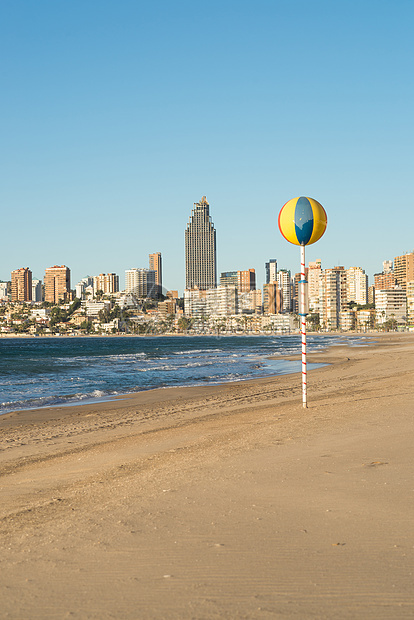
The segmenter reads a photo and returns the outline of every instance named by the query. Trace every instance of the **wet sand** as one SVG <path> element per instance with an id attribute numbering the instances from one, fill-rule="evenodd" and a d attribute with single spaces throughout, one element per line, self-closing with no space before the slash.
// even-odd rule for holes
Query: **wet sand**
<path id="1" fill-rule="evenodd" d="M 309 408 L 302 409 L 299 374 L 210 387 L 174 388 L 145 392 L 103 403 L 11 413 L 0 416 L 0 569 L 0 618 L 186 619 L 305 618 L 414 618 L 414 470 L 413 447 L 414 379 L 414 334 L 375 335 L 376 344 L 369 347 L 333 347 L 324 353 L 309 356 L 309 360 L 331 364 L 309 373 Z"/>

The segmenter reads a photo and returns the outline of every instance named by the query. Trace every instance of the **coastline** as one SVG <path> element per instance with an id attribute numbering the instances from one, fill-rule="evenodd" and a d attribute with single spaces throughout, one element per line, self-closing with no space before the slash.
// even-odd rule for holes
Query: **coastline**
<path id="1" fill-rule="evenodd" d="M 308 356 L 309 362 L 329 364 L 309 373 L 309 408 L 303 411 L 299 373 L 211 386 L 157 389 L 121 396 L 107 402 L 7 413 L 0 416 L 1 528 L 2 541 L 0 589 L 5 617 L 136 618 L 296 618 L 310 616 L 344 618 L 405 618 L 414 610 L 414 596 L 410 574 L 414 568 L 411 527 L 413 466 L 411 462 L 414 334 L 366 334 L 377 342 L 366 347 L 335 346 Z"/>
<path id="2" fill-rule="evenodd" d="M 176 359 L 184 360 L 183 352 L 178 359 L 170 348 L 173 342 L 180 342 L 191 358 L 193 338 L 202 340 L 201 349 L 206 346 L 205 372 L 197 371 L 194 376 L 185 372 L 181 377 L 174 372 L 151 374 L 154 364 L 138 365 L 134 374 L 129 368 L 114 370 L 112 378 L 108 373 L 109 368 L 105 368 L 94 377 L 86 378 L 82 371 L 74 368 L 75 383 L 70 374 L 62 374 L 62 384 L 59 379 L 59 368 L 55 369 L 57 380 L 50 388 L 48 375 L 45 383 L 33 384 L 33 389 L 19 389 L 19 375 L 15 376 L 16 384 L 7 380 L 7 374 L 13 377 L 13 369 L 3 364 L 6 377 L 0 388 L 0 416 L 14 411 L 54 407 L 72 406 L 110 401 L 117 396 L 122 397 L 158 387 L 178 386 L 217 385 L 232 382 L 240 382 L 255 378 L 275 376 L 294 373 L 300 370 L 300 357 L 292 357 L 296 348 L 299 356 L 300 341 L 294 334 L 274 336 L 252 335 L 229 335 L 220 336 L 177 336 L 172 339 L 162 336 L 155 337 L 137 336 L 145 339 L 141 343 L 144 349 L 133 349 L 135 338 L 116 337 L 116 347 L 125 345 L 126 349 L 111 350 L 114 356 L 128 354 L 152 356 L 151 350 L 144 347 L 150 342 L 155 348 L 160 341 L 170 355 L 166 369 L 181 372 L 186 366 L 199 366 L 198 360 L 194 365 L 190 358 L 180 366 L 176 366 Z M 62 352 L 55 348 L 52 352 L 60 364 L 63 357 L 77 356 L 76 349 L 66 349 L 66 345 L 83 346 L 88 341 L 92 365 L 88 368 L 98 370 L 100 355 L 104 356 L 104 364 L 109 351 L 106 347 L 115 338 L 92 336 L 92 340 L 76 339 L 75 344 L 72 336 L 65 336 L 57 339 L 62 341 Z M 357 345 L 369 343 L 373 338 L 364 334 L 311 334 L 308 340 L 308 355 L 317 350 L 324 350 L 336 343 Z M 228 374 L 222 360 L 213 373 L 209 372 L 210 361 L 207 353 L 212 342 L 224 352 L 230 347 L 234 354 L 229 354 L 232 362 L 234 357 L 247 361 L 243 366 L 235 367 L 232 374 Z M 28 349 L 19 350 L 20 339 L 10 339 L 12 346 L 11 353 L 6 344 L 2 349 L 7 358 L 9 353 L 13 364 L 22 356 L 27 357 L 33 367 L 33 357 L 44 357 L 43 346 L 52 342 L 50 337 L 36 339 L 39 343 L 39 349 L 30 344 Z M 246 351 L 238 352 L 235 342 L 249 343 Z M 122 379 L 129 378 L 119 382 L 120 370 L 126 370 Z M 308 370 L 313 370 L 317 365 L 309 362 Z M 102 372 L 106 373 L 105 381 L 100 381 Z M 82 354 L 86 360 L 89 354 L 86 349 Z M 18 364 L 15 372 L 20 373 L 21 369 Z M 97 348 L 91 349 L 94 340 Z M 283 351 L 284 347 L 291 351 Z"/>

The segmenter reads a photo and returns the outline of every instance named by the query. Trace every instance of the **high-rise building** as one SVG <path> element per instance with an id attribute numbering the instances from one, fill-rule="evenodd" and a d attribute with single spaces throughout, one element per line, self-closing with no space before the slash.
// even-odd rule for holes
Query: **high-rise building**
<path id="1" fill-rule="evenodd" d="M 232 271 L 228 272 L 222 272 L 220 276 L 220 286 L 237 286 L 238 282 L 238 272 L 236 271 Z"/>
<path id="2" fill-rule="evenodd" d="M 7 300 L 8 298 L 8 286 L 7 282 L 0 282 L 0 300 Z"/>
<path id="3" fill-rule="evenodd" d="M 14 270 L 11 274 L 11 297 L 12 301 L 21 302 L 28 301 L 32 301 L 32 271 L 28 268 L 21 268 Z"/>
<path id="4" fill-rule="evenodd" d="M 255 269 L 252 268 L 244 271 L 237 271 L 238 278 L 237 287 L 239 293 L 245 293 L 256 289 L 256 278 Z"/>
<path id="5" fill-rule="evenodd" d="M 41 280 L 35 279 L 33 280 L 32 281 L 32 301 L 35 302 L 42 302 L 43 300 L 43 295 L 42 284 Z"/>
<path id="6" fill-rule="evenodd" d="M 414 252 L 407 253 L 402 256 L 395 257 L 394 262 L 394 274 L 398 284 L 405 292 L 407 282 L 414 280 Z"/>
<path id="7" fill-rule="evenodd" d="M 268 283 L 263 286 L 263 310 L 264 314 L 278 314 L 281 312 L 282 302 L 282 295 L 279 289 L 277 281 L 273 281 Z"/>
<path id="8" fill-rule="evenodd" d="M 64 265 L 60 266 L 56 265 L 45 270 L 44 287 L 45 285 L 45 301 L 56 304 L 60 303 L 62 301 L 71 301 L 70 280 L 70 269 Z"/>
<path id="9" fill-rule="evenodd" d="M 327 330 L 335 330 L 339 328 L 340 322 L 340 312 L 347 309 L 346 296 L 346 273 L 344 267 L 342 266 L 330 269 L 326 269 L 322 271 L 320 279 L 319 306 L 320 322 L 323 328 Z"/>
<path id="10" fill-rule="evenodd" d="M 149 254 L 149 269 L 155 271 L 155 281 L 158 288 L 158 293 L 161 294 L 162 292 L 162 257 L 160 251 L 155 253 Z"/>
<path id="11" fill-rule="evenodd" d="M 292 306 L 292 293 L 291 276 L 290 271 L 283 269 L 278 271 L 277 277 L 278 281 L 278 287 L 281 292 L 281 312 L 291 312 Z"/>
<path id="12" fill-rule="evenodd" d="M 397 281 L 395 277 L 394 273 L 391 269 L 391 271 L 374 274 L 374 283 L 375 289 L 380 290 L 393 289 L 397 285 Z"/>
<path id="13" fill-rule="evenodd" d="M 119 276 L 114 273 L 110 273 L 106 274 L 102 273 L 93 278 L 93 284 L 94 296 L 99 291 L 105 294 L 111 294 L 115 293 L 119 291 Z"/>
<path id="14" fill-rule="evenodd" d="M 346 270 L 346 290 L 347 302 L 354 302 L 361 305 L 367 304 L 368 296 L 368 277 L 363 269 L 359 267 L 351 267 Z"/>
<path id="15" fill-rule="evenodd" d="M 319 284 L 321 272 L 321 260 L 317 259 L 316 261 L 310 262 L 308 264 L 308 271 L 307 275 L 308 287 L 308 294 L 309 312 L 318 312 L 319 304 Z"/>
<path id="16" fill-rule="evenodd" d="M 158 288 L 156 284 L 156 274 L 154 270 L 152 270 L 141 268 L 134 268 L 125 271 L 125 289 L 126 293 L 131 293 L 140 298 L 147 298 L 147 297 L 155 299 L 157 296 Z"/>
<path id="17" fill-rule="evenodd" d="M 393 289 L 379 290 L 375 292 L 375 305 L 376 321 L 378 325 L 382 325 L 389 320 L 396 321 L 396 323 L 403 324 L 407 322 L 407 300 L 406 291 L 399 287 Z"/>
<path id="18" fill-rule="evenodd" d="M 265 263 L 265 283 L 268 284 L 271 282 L 276 282 L 277 280 L 277 259 L 269 259 L 269 262 Z"/>
<path id="19" fill-rule="evenodd" d="M 198 288 L 204 290 L 215 288 L 217 284 L 216 257 L 216 232 L 211 218 L 209 212 L 209 204 L 204 195 L 199 203 L 195 203 L 185 233 L 185 257 L 186 279 L 186 289 Z"/>
<path id="20" fill-rule="evenodd" d="M 238 292 L 236 287 L 232 286 L 219 286 L 219 287 L 206 290 L 206 310 L 208 316 L 214 315 L 217 316 L 227 316 L 236 314 L 238 309 Z"/>

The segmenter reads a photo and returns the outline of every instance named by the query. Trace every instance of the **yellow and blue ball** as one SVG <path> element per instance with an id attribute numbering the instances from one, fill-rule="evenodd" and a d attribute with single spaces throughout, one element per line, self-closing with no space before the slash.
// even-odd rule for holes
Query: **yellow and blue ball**
<path id="1" fill-rule="evenodd" d="M 287 241 L 296 245 L 309 245 L 314 243 L 320 239 L 324 233 L 327 225 L 327 216 L 325 210 L 319 202 L 311 198 L 305 197 L 298 197 L 287 201 L 280 211 L 278 221 L 280 231 Z"/>

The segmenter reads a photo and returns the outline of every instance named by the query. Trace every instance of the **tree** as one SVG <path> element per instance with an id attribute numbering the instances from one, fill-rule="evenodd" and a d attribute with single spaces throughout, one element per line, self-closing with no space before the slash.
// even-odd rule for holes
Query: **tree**
<path id="1" fill-rule="evenodd" d="M 191 327 L 193 321 L 189 318 L 182 316 L 184 317 L 180 317 L 178 321 L 178 325 L 179 329 L 185 332 L 187 332 Z"/>

